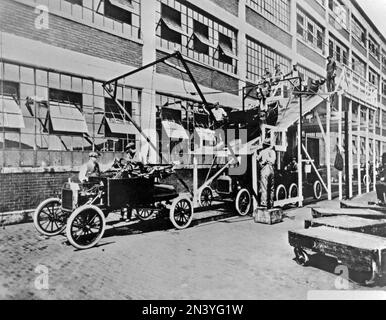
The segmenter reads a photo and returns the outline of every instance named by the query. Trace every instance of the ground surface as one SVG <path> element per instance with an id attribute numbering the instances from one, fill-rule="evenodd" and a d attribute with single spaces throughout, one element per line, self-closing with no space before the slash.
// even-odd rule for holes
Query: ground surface
<path id="1" fill-rule="evenodd" d="M 123 226 L 110 230 L 97 247 L 87 250 L 79 251 L 66 244 L 64 235 L 48 239 L 39 235 L 32 224 L 24 224 L 5 227 L 0 232 L 0 299 L 221 299 L 306 299 L 308 290 L 325 290 L 334 289 L 337 277 L 334 273 L 335 265 L 333 261 L 321 263 L 318 267 L 301 267 L 294 262 L 293 250 L 288 244 L 288 230 L 304 228 L 304 218 L 311 218 L 310 207 L 285 211 L 292 219 L 286 219 L 283 223 L 271 226 L 254 223 L 250 217 L 233 217 L 218 221 L 201 223 L 182 231 L 171 229 L 168 223 L 152 223 L 142 226 L 128 228 Z M 48 270 L 48 290 L 38 290 L 35 284 L 40 283 L 38 270 Z M 338 207 L 338 201 L 324 201 L 316 206 Z M 364 289 L 356 284 L 350 283 L 350 289 Z"/>

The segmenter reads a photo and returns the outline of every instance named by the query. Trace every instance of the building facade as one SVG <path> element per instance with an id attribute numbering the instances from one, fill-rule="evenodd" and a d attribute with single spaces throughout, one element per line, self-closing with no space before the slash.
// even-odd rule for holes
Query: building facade
<path id="1" fill-rule="evenodd" d="M 367 121 L 375 120 L 373 148 L 379 157 L 386 148 L 386 40 L 355 0 L 118 0 L 1 0 L 0 5 L 0 88 L 2 104 L 0 123 L 0 213 L 35 208 L 41 200 L 54 194 L 69 177 L 86 161 L 91 150 L 100 150 L 102 154 L 101 162 L 106 163 L 121 155 L 128 141 L 136 141 L 138 148 L 144 145 L 140 135 L 103 91 L 103 82 L 178 50 L 187 60 L 192 73 L 211 104 L 217 101 L 227 107 L 240 108 L 242 103 L 242 88 L 249 83 L 256 83 L 267 67 L 272 71 L 277 63 L 286 74 L 297 63 L 304 80 L 325 77 L 326 56 L 332 54 L 340 67 L 349 69 L 363 87 L 371 85 L 378 89 L 376 108 L 368 116 Z M 194 129 L 207 127 L 208 118 L 195 107 L 199 97 L 193 93 L 193 87 L 180 72 L 165 65 L 158 65 L 119 83 L 118 97 L 127 111 L 144 129 L 158 133 L 150 136 L 170 159 L 179 158 L 183 153 L 182 165 L 191 166 L 190 143 L 185 149 L 175 151 L 172 139 L 183 140 L 184 136 L 168 136 L 170 141 L 163 141 L 163 121 L 172 120 L 193 134 Z M 148 150 L 146 155 L 155 162 L 156 155 Z M 319 166 L 328 163 L 325 158 L 319 157 Z M 358 144 L 357 154 L 367 160 Z M 354 140 L 362 145 L 367 140 Z"/>

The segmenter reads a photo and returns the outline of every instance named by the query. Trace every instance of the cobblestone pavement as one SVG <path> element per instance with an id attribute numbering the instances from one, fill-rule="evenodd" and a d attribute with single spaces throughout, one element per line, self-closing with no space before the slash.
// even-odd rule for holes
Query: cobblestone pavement
<path id="1" fill-rule="evenodd" d="M 286 219 L 283 223 L 271 226 L 254 223 L 250 217 L 234 217 L 214 222 L 202 223 L 182 231 L 171 229 L 168 223 L 152 221 L 144 225 L 140 224 L 130 228 L 124 227 L 109 230 L 98 246 L 92 249 L 80 251 L 67 244 L 64 236 L 48 238 L 39 235 L 32 224 L 24 224 L 5 227 L 0 232 L 0 299 L 186 299 L 306 299 L 308 290 L 327 289 L 334 289 L 337 276 L 333 274 L 334 268 L 301 267 L 295 263 L 292 249 L 288 244 L 288 230 L 292 229 L 303 228 L 303 220 L 310 215 L 310 208 L 303 208 L 286 211 L 294 219 Z M 40 265 L 47 267 L 49 272 L 49 290 L 37 290 L 34 285 L 37 275 L 36 268 Z M 324 202 L 322 206 L 338 206 L 337 202 Z M 351 284 L 351 288 L 360 288 L 355 284 Z"/>

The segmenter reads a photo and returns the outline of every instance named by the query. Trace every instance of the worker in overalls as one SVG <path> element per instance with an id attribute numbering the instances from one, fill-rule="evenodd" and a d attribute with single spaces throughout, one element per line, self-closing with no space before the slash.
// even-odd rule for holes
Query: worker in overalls
<path id="1" fill-rule="evenodd" d="M 274 166 L 276 162 L 276 154 L 275 147 L 270 145 L 271 144 L 267 141 L 263 143 L 263 148 L 260 152 L 257 159 L 260 165 L 260 206 L 269 209 L 273 208 L 274 196 L 275 192 L 274 177 Z"/>

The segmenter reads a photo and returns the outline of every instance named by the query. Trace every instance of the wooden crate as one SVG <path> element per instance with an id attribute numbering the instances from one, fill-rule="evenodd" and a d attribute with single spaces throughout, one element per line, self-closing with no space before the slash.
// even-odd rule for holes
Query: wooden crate
<path id="1" fill-rule="evenodd" d="M 254 213 L 254 221 L 257 223 L 268 224 L 270 225 L 282 222 L 283 220 L 283 213 L 282 209 L 275 209 L 257 208 Z"/>
<path id="2" fill-rule="evenodd" d="M 379 276 L 386 272 L 386 239 L 381 237 L 350 231 L 327 227 L 318 227 L 316 228 L 305 229 L 294 231 L 289 231 L 289 244 L 297 249 L 304 250 L 308 250 L 334 257 L 341 263 L 353 270 L 361 272 L 372 272 Z"/>
<path id="3" fill-rule="evenodd" d="M 368 219 L 386 219 L 386 214 L 383 213 L 378 211 L 366 209 L 352 208 L 354 209 L 348 208 L 311 208 L 312 212 L 312 216 L 313 218 L 317 218 L 331 216 L 349 216 L 360 217 Z"/>
<path id="4" fill-rule="evenodd" d="M 377 236 L 386 237 L 386 220 L 384 219 L 378 220 L 361 218 L 361 217 L 350 216 L 346 216 L 330 216 L 309 220 L 305 220 L 305 228 L 325 226 L 345 230 L 354 231 Z"/>

